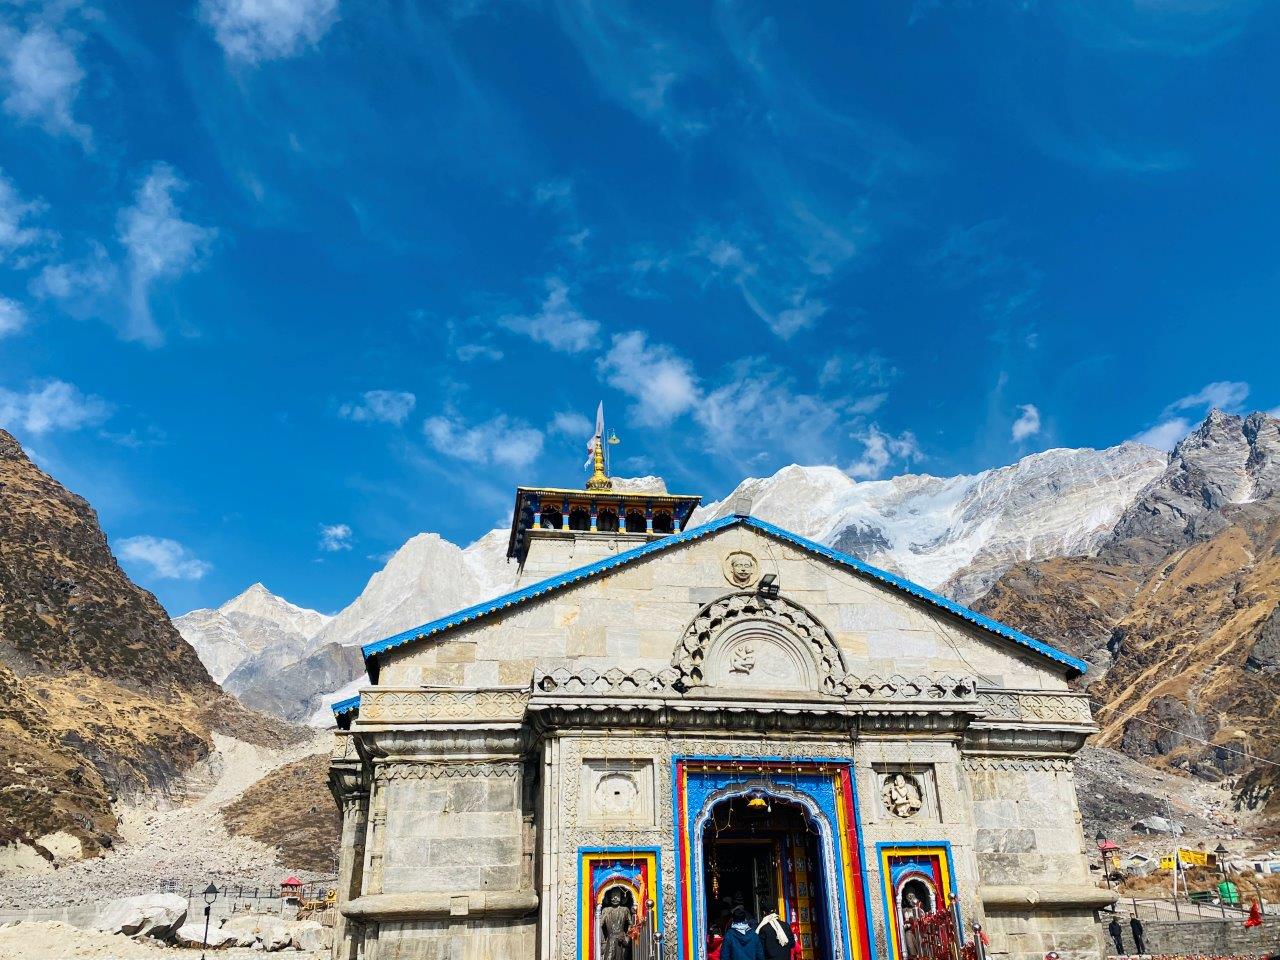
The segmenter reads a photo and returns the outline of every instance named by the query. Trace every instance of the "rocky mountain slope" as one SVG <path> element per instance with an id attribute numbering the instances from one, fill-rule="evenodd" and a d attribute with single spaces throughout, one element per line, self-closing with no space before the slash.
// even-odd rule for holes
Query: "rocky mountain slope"
<path id="1" fill-rule="evenodd" d="M 259 582 L 217 608 L 194 610 L 176 619 L 173 625 L 195 650 L 215 681 L 221 685 L 239 669 L 255 658 L 266 655 L 267 662 L 257 667 L 247 666 L 245 676 L 253 676 L 300 658 L 314 649 L 312 640 L 331 618 L 315 611 L 299 607 L 271 593 Z M 230 688 L 247 686 L 249 681 L 242 680 L 237 684 L 230 684 Z"/>
<path id="2" fill-rule="evenodd" d="M 947 478 L 910 474 L 880 481 L 857 482 L 835 467 L 787 467 L 767 479 L 746 479 L 727 498 L 697 510 L 691 522 L 700 523 L 728 514 L 738 496 L 752 498 L 754 515 L 851 554 L 967 603 L 982 595 L 1007 567 L 1021 561 L 1090 554 L 1106 536 L 1140 489 L 1157 476 L 1168 462 L 1165 454 L 1139 443 L 1124 443 L 1110 449 L 1055 449 L 1028 456 L 1007 467 Z"/>
<path id="3" fill-rule="evenodd" d="M 111 800 L 146 790 L 161 790 L 209 751 L 214 727 L 257 740 L 290 736 L 283 726 L 247 712 L 234 699 L 223 694 L 152 595 L 133 584 L 119 567 L 90 506 L 35 466 L 12 436 L 0 431 L 0 866 L 39 868 L 52 859 L 92 855 L 112 845 L 118 836 Z"/>
<path id="4" fill-rule="evenodd" d="M 1280 668 L 1276 638 L 1280 631 L 1280 420 L 1259 412 L 1244 418 L 1215 412 L 1176 447 L 1166 468 L 1135 498 L 1091 557 L 1061 558 L 1017 565 L 1006 572 L 977 606 L 980 610 L 1088 659 L 1094 668 L 1086 679 L 1102 729 L 1097 741 L 1152 764 L 1215 779 L 1229 778 L 1243 804 L 1280 812 L 1278 769 L 1251 757 L 1280 761 Z"/>

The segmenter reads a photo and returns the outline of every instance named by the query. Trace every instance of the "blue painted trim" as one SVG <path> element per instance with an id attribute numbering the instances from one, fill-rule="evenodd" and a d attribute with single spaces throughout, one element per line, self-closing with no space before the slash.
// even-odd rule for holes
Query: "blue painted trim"
<path id="1" fill-rule="evenodd" d="M 1072 676 L 1085 674 L 1089 664 L 1081 660 L 914 583 L 870 565 L 854 557 L 812 541 L 758 518 L 731 515 L 547 579 L 362 647 L 366 663 L 380 653 L 522 603 L 543 595 L 736 525 L 743 525 L 762 532 L 892 587 L 1050 659 L 1072 671 Z"/>
<path id="2" fill-rule="evenodd" d="M 892 886 L 892 877 L 887 885 L 881 871 L 883 860 L 882 850 L 905 849 L 928 847 L 943 847 L 945 852 L 949 885 L 950 905 L 955 912 L 959 926 L 959 935 L 962 946 L 966 941 L 965 930 L 957 892 L 954 857 L 950 840 L 914 840 L 912 841 L 882 841 L 875 844 L 876 870 L 879 881 L 886 938 L 886 947 L 891 953 L 893 939 L 888 928 L 893 919 L 887 897 L 886 886 Z M 891 960 L 901 960 L 894 956 Z"/>
<path id="3" fill-rule="evenodd" d="M 1088 664 L 1083 661 L 997 621 L 981 614 L 910 581 L 874 567 L 854 557 L 799 536 L 767 522 L 750 516 L 744 521 L 747 525 L 763 531 L 801 548 L 858 571 L 886 584 L 941 608 L 986 630 L 1029 648 L 1082 674 L 1086 672 Z"/>
<path id="4" fill-rule="evenodd" d="M 656 911 L 657 915 L 655 926 L 660 936 L 666 935 L 663 928 L 665 920 L 661 848 L 657 846 L 627 847 L 608 846 L 579 846 L 576 864 L 576 872 L 577 902 L 580 909 L 583 899 L 582 878 L 584 857 L 589 854 L 610 854 L 622 857 L 638 854 L 653 854 L 655 859 L 655 885 L 657 893 Z M 576 921 L 575 941 L 577 945 L 577 956 L 581 959 L 583 950 L 582 935 L 582 925 L 580 918 Z"/>
<path id="5" fill-rule="evenodd" d="M 358 711 L 360 699 L 360 694 L 349 698 L 335 702 L 331 704 L 331 709 L 335 716 L 341 716 L 349 712 Z"/>
<path id="6" fill-rule="evenodd" d="M 659 553 L 684 543 L 695 540 L 740 522 L 737 517 L 726 517 L 681 533 L 674 534 L 619 554 L 538 582 L 518 590 L 461 610 L 447 616 L 362 647 L 362 652 L 366 661 L 378 654 L 412 641 L 425 638 L 447 629 L 478 618 L 522 603 L 550 592 L 609 571 L 645 557 Z"/>

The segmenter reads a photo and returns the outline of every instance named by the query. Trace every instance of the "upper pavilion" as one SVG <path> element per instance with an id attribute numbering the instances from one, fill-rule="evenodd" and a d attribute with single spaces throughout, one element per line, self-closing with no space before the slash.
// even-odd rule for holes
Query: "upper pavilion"
<path id="1" fill-rule="evenodd" d="M 684 529 L 701 498 L 697 495 L 670 494 L 660 487 L 648 489 L 626 489 L 609 475 L 604 444 L 617 442 L 614 436 L 605 442 L 601 426 L 590 444 L 592 473 L 584 489 L 532 486 L 517 487 L 507 556 L 520 564 L 519 584 L 533 581 L 633 548 Z"/>

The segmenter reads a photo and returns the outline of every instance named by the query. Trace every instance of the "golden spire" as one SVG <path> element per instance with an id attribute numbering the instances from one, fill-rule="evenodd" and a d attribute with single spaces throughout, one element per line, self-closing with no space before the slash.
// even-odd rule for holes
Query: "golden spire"
<path id="1" fill-rule="evenodd" d="M 586 483 L 586 490 L 611 490 L 613 485 L 611 479 L 607 474 L 605 470 L 604 445 L 597 441 L 594 445 L 593 454 L 593 473 Z"/>

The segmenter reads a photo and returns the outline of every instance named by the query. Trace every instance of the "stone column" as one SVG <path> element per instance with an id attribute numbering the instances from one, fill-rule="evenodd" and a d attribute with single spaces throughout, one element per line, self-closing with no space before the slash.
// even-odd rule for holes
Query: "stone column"
<path id="1" fill-rule="evenodd" d="M 509 695 L 499 696 L 500 709 L 480 695 L 486 691 L 420 692 L 407 702 L 424 707 L 419 713 L 398 701 L 393 723 L 378 723 L 377 693 L 368 695 L 353 731 L 370 763 L 372 786 L 362 893 L 344 907 L 347 921 L 359 923 L 367 943 L 376 939 L 378 952 L 404 960 L 449 956 L 450 960 L 491 960 L 496 957 L 533 960 L 535 955 L 537 898 L 531 868 L 534 822 L 525 777 L 523 702 L 509 702 Z M 447 703 L 449 710 L 431 709 Z"/>
<path id="2" fill-rule="evenodd" d="M 358 938 L 348 928 L 349 922 L 342 912 L 348 903 L 360 895 L 363 881 L 364 852 L 367 827 L 369 793 L 366 778 L 349 733 L 339 730 L 331 762 L 329 778 L 330 789 L 339 807 L 341 819 L 340 845 L 337 870 L 334 932 L 332 960 L 355 960 Z"/>

